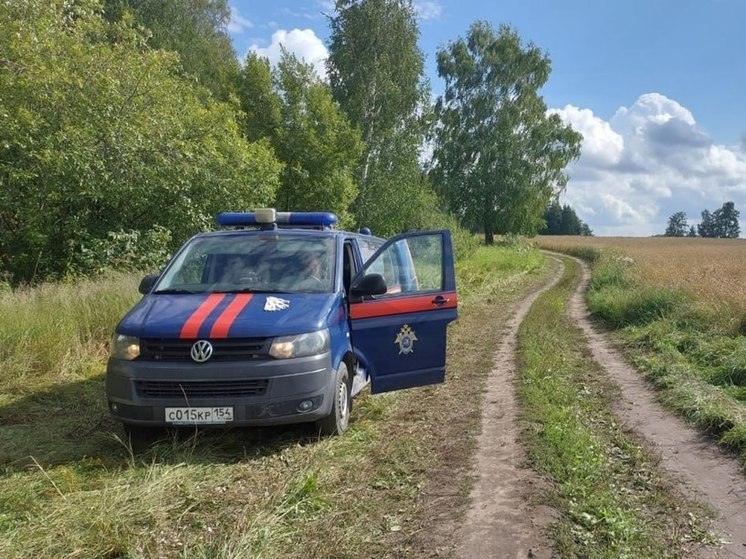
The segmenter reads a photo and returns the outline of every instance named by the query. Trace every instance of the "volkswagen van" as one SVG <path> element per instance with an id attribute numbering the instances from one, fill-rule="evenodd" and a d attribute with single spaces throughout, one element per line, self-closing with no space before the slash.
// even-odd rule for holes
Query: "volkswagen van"
<path id="1" fill-rule="evenodd" d="M 336 215 L 324 212 L 290 213 L 266 209 L 253 212 L 220 214 L 216 220 L 223 229 L 199 234 L 188 240 L 158 275 L 146 276 L 138 288 L 143 297 L 116 326 L 105 378 L 109 412 L 130 431 L 166 426 L 251 426 L 314 422 L 323 435 L 342 434 L 348 427 L 353 397 L 369 384 L 371 394 L 443 382 L 445 377 L 447 325 L 457 317 L 457 298 L 451 237 L 448 230 L 408 232 L 386 240 L 368 234 L 335 230 Z"/>

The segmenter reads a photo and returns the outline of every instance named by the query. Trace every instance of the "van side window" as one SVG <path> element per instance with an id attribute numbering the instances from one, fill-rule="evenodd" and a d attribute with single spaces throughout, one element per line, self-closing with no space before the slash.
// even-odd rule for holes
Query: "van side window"
<path id="1" fill-rule="evenodd" d="M 376 239 L 358 239 L 358 244 L 363 263 L 367 262 L 374 253 L 382 246 L 384 241 Z"/>
<path id="2" fill-rule="evenodd" d="M 398 241 L 391 245 L 373 261 L 369 263 L 365 272 L 381 274 L 385 279 L 387 288 L 386 295 L 425 291 L 435 291 L 442 290 L 444 285 L 443 252 L 442 236 L 438 234 L 424 234 Z"/>

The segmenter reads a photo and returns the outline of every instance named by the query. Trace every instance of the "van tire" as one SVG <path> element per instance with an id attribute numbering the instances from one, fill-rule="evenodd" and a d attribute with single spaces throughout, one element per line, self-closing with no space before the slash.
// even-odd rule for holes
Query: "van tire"
<path id="1" fill-rule="evenodd" d="M 329 415 L 317 421 L 316 425 L 321 436 L 334 436 L 343 434 L 348 428 L 352 402 L 351 397 L 351 386 L 349 373 L 346 363 L 342 361 L 336 373 L 335 390 L 334 389 L 332 407 Z"/>

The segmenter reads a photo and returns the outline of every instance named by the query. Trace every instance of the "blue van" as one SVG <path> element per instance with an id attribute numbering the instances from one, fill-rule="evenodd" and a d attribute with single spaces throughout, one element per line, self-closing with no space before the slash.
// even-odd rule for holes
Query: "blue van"
<path id="1" fill-rule="evenodd" d="M 227 426 L 264 425 L 314 422 L 323 435 L 339 435 L 347 429 L 353 397 L 369 383 L 372 394 L 444 382 L 447 325 L 457 317 L 457 298 L 451 237 L 448 230 L 407 232 L 385 241 L 368 234 L 334 230 L 338 218 L 332 213 L 286 213 L 264 208 L 253 213 L 224 213 L 217 216 L 221 231 L 202 233 L 190 238 L 158 275 L 144 277 L 139 288 L 143 297 L 116 326 L 105 380 L 109 411 L 130 433 L 141 435 L 151 427 L 212 425 Z"/>

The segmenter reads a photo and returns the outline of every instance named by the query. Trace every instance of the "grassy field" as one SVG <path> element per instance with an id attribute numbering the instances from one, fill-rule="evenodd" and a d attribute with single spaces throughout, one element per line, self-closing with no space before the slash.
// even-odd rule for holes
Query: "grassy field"
<path id="1" fill-rule="evenodd" d="M 537 250 L 481 249 L 458 265 L 460 319 L 450 327 L 447 382 L 443 385 L 356 399 L 350 431 L 343 437 L 320 440 L 307 428 L 210 430 L 191 437 L 174 435 L 137 454 L 121 440 L 119 426 L 110 420 L 104 403 L 103 374 L 109 335 L 119 317 L 137 297 L 137 277 L 117 276 L 104 281 L 51 286 L 3 295 L 0 301 L 0 365 L 4 373 L 0 379 L 0 558 L 188 558 L 429 557 L 448 554 L 453 544 L 451 534 L 433 533 L 433 526 L 445 510 L 455 519 L 465 508 L 471 482 L 468 467 L 480 415 L 481 393 L 509 304 L 539 281 L 547 268 Z"/>
<path id="2" fill-rule="evenodd" d="M 364 393 L 355 402 L 350 431 L 343 437 L 320 439 L 305 427 L 203 431 L 194 436 L 174 434 L 139 453 L 122 441 L 119 426 L 109 418 L 104 402 L 103 373 L 109 335 L 119 316 L 137 299 L 137 277 L 116 275 L 104 281 L 51 286 L 2 295 L 0 302 L 0 365 L 5 374 L 0 379 L 0 558 L 264 558 L 425 558 L 454 556 L 454 532 L 464 514 L 473 480 L 470 470 L 486 378 L 493 365 L 494 352 L 513 302 L 543 281 L 549 266 L 539 253 L 515 241 L 509 247 L 482 248 L 458 263 L 460 317 L 449 329 L 447 382 L 441 385 L 376 396 Z M 562 311 L 579 272 L 570 264 L 560 285 L 538 299 L 520 331 L 520 396 L 532 464 L 551 483 L 543 502 L 557 510 L 557 520 L 550 529 L 560 557 L 683 557 L 690 542 L 706 542 L 709 537 L 700 520 L 705 512 L 678 499 L 661 480 L 654 461 L 619 429 L 606 409 L 614 390 L 584 352 L 582 337 Z M 689 313 L 692 298 L 651 284 L 640 287 L 628 266 L 594 248 L 578 250 L 595 260 L 595 282 L 589 298 L 597 314 L 622 327 L 643 363 L 664 362 L 645 341 L 658 338 L 640 330 L 660 325 L 660 308 Z M 706 389 L 740 410 L 741 400 L 691 370 L 685 384 L 659 369 L 650 377 L 670 386 L 667 391 Z M 726 336 L 732 321 L 723 320 L 720 335 Z"/>
<path id="3" fill-rule="evenodd" d="M 593 261 L 593 277 L 587 299 L 592 313 L 609 327 L 619 331 L 625 352 L 660 391 L 660 399 L 673 410 L 712 433 L 725 446 L 746 458 L 746 302 L 743 295 L 746 283 L 746 244 L 743 240 L 709 239 L 543 237 L 537 242 L 541 247 L 575 254 Z"/>

